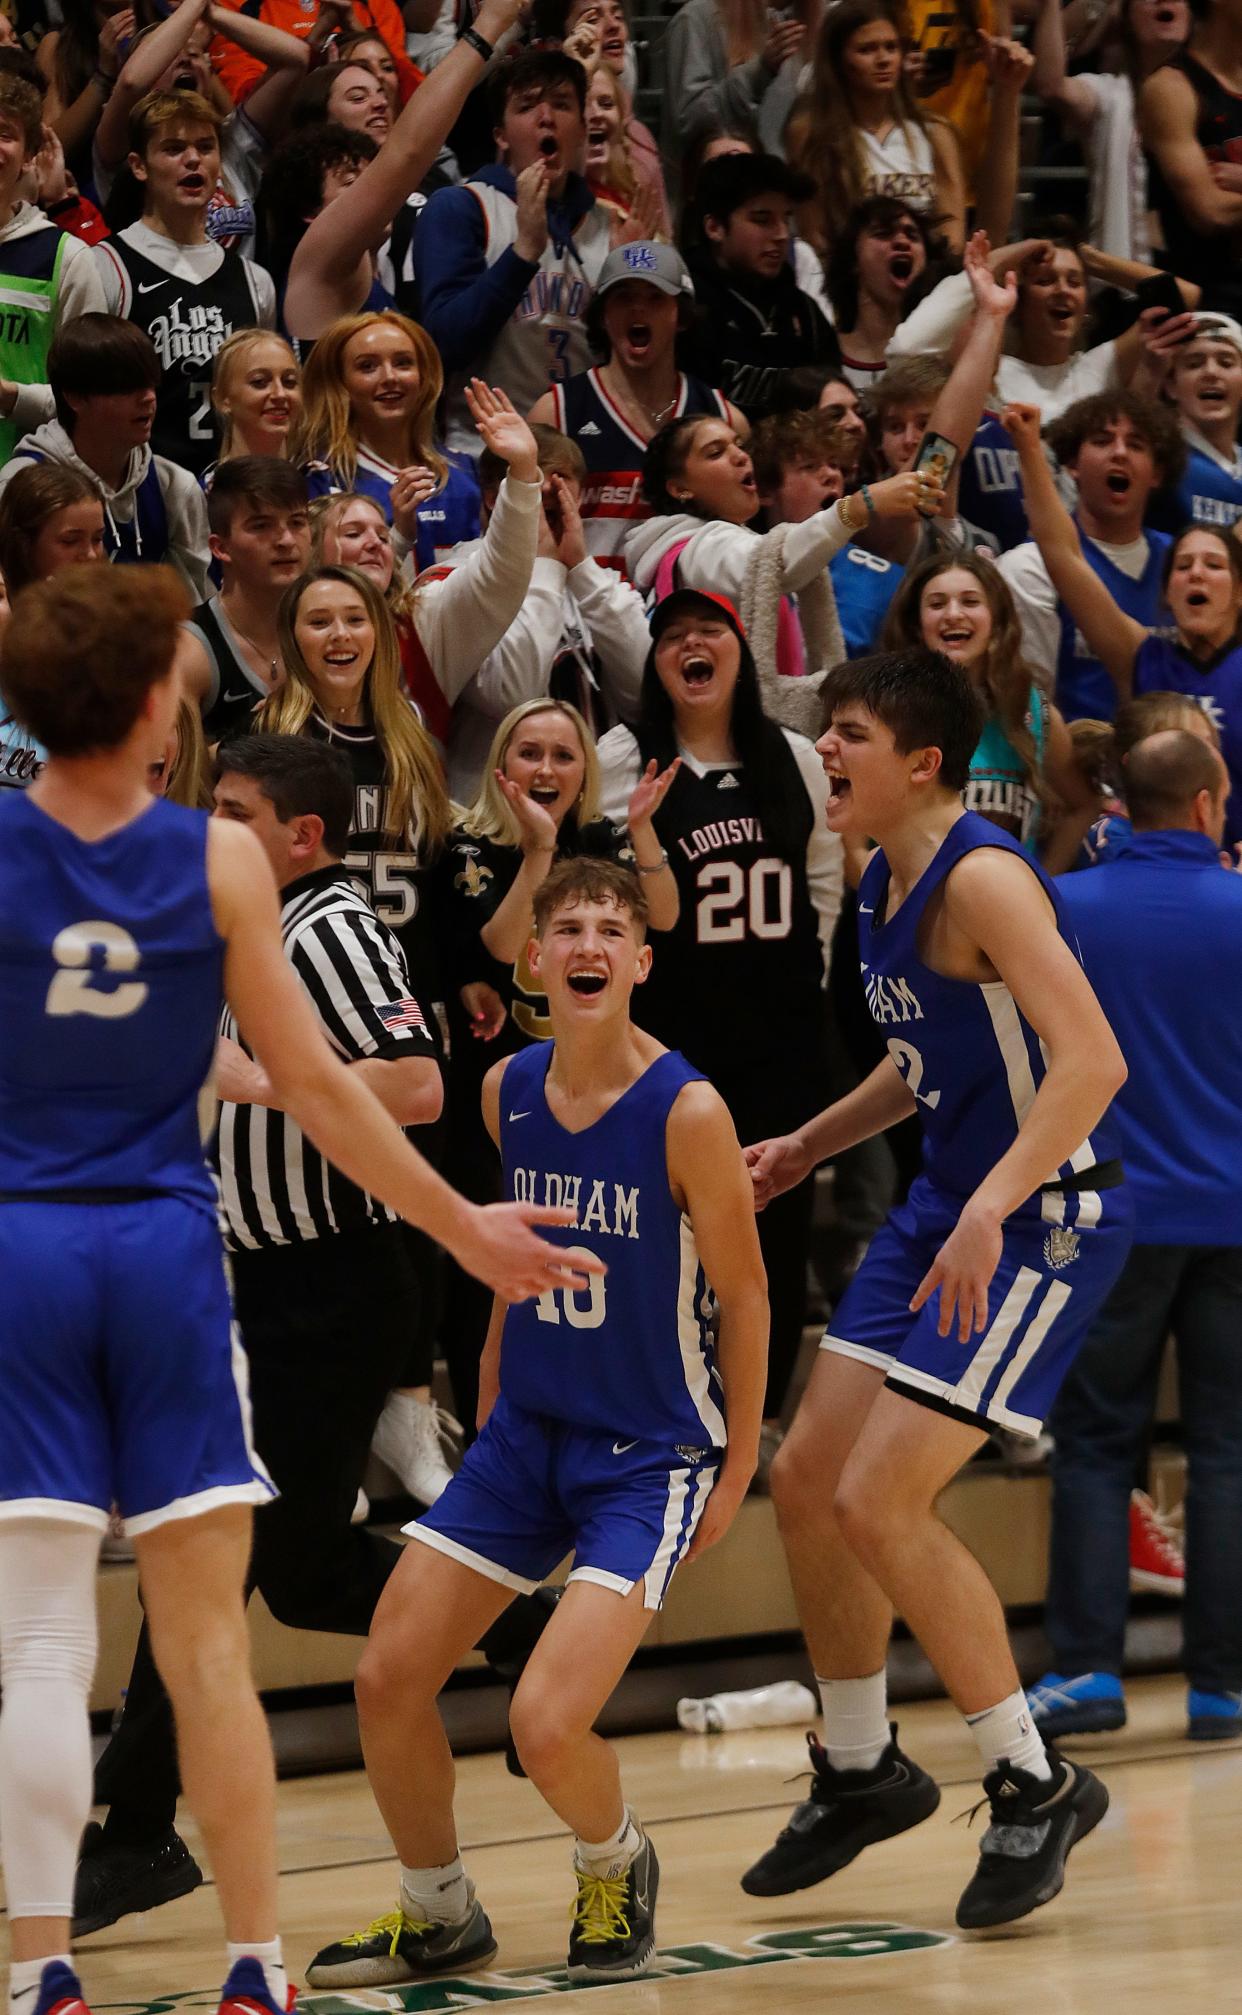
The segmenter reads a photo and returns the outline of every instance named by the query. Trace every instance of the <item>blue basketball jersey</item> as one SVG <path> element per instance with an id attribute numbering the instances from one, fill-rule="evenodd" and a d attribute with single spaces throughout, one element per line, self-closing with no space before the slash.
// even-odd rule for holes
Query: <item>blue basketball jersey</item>
<path id="1" fill-rule="evenodd" d="M 1177 530 L 1189 523 L 1227 529 L 1242 517 L 1242 456 L 1235 455 L 1233 466 L 1227 468 L 1216 458 L 1193 446 L 1188 446 L 1185 470 L 1176 490 Z"/>
<path id="2" fill-rule="evenodd" d="M 1061 605 L 1061 635 L 1056 674 L 1056 703 L 1067 722 L 1084 717 L 1112 720 L 1119 700 L 1114 682 L 1098 658 L 1092 654 L 1065 605 Z M 1082 534 L 1082 554 L 1123 612 L 1148 629 L 1167 619 L 1163 603 L 1162 576 L 1164 562 L 1171 540 L 1164 534 L 1147 530 L 1148 557 L 1140 577 L 1132 578 L 1116 565 L 1094 540 Z"/>
<path id="3" fill-rule="evenodd" d="M 1078 956 L 1055 886 L 1014 838 L 977 813 L 966 811 L 952 826 L 931 863 L 891 921 L 883 921 L 891 876 L 882 850 L 875 853 L 859 888 L 859 935 L 863 980 L 870 1010 L 897 1068 L 916 1100 L 924 1135 L 924 1170 L 938 1188 L 964 1199 L 969 1196 L 1013 1142 L 1047 1072 L 1039 1036 L 1022 1015 L 1004 982 L 975 983 L 942 976 L 924 963 L 917 950 L 919 927 L 928 904 L 958 860 L 984 846 L 1012 852 L 1035 875 L 1052 901 L 1061 935 Z M 1046 1183 L 1065 1182 L 1114 1157 L 1116 1149 L 1102 1128 L 1081 1141 L 1063 1166 L 1047 1171 Z"/>
<path id="4" fill-rule="evenodd" d="M 609 394 L 596 367 L 551 386 L 557 428 L 574 440 L 585 458 L 587 473 L 579 503 L 588 550 L 592 556 L 625 573 L 621 549 L 633 524 L 652 515 L 642 496 L 642 467 L 647 445 Z M 680 373 L 676 398 L 667 416 L 668 421 L 699 414 L 728 418 L 727 403 L 721 393 L 696 379 Z"/>
<path id="5" fill-rule="evenodd" d="M 223 945 L 213 921 L 206 872 L 207 816 L 158 799 L 123 829 L 94 844 L 85 842 L 45 814 L 25 793 L 8 792 L 0 800 L 0 1192 L 27 1196 L 127 1191 L 170 1193 L 215 1206 L 201 1141 L 197 1100 L 212 1068 L 222 989 Z"/>
<path id="6" fill-rule="evenodd" d="M 1242 644 L 1234 643 L 1205 660 L 1198 660 L 1167 636 L 1155 635 L 1146 639 L 1135 656 L 1134 687 L 1136 695 L 1156 691 L 1176 691 L 1194 699 L 1215 725 L 1220 737 L 1221 752 L 1230 776 L 1231 790 L 1227 808 L 1225 839 L 1230 848 L 1242 837 Z"/>
<path id="7" fill-rule="evenodd" d="M 723 1394 L 707 1320 L 712 1304 L 689 1222 L 670 1194 L 666 1157 L 666 1119 L 681 1088 L 701 1076 L 675 1051 L 664 1052 L 595 1124 L 576 1134 L 565 1131 L 549 1111 L 544 1087 L 554 1044 L 540 1043 L 516 1053 L 507 1065 L 501 1089 L 500 1134 L 505 1196 L 518 1201 L 571 1205 L 577 1224 L 545 1233 L 558 1244 L 586 1249 L 607 1262 L 608 1272 L 577 1293 L 558 1289 L 510 1308 L 504 1322 L 500 1377 L 502 1394 L 528 1412 L 613 1432 L 621 1439 L 660 1440 L 701 1451 L 726 1444 Z"/>
<path id="8" fill-rule="evenodd" d="M 876 650 L 889 606 L 904 575 L 904 568 L 853 544 L 847 544 L 829 560 L 829 570 L 847 656 L 858 657 Z"/>
<path id="9" fill-rule="evenodd" d="M 1008 551 L 1030 538 L 1017 452 L 998 418 L 986 411 L 962 463 L 959 490 L 959 509 L 965 520 L 996 537 L 1001 551 Z"/>

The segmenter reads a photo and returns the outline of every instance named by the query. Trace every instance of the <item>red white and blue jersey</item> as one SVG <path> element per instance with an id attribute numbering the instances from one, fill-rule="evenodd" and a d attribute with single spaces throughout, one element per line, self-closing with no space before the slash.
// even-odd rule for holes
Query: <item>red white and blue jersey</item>
<path id="1" fill-rule="evenodd" d="M 551 385 L 556 427 L 576 442 L 586 461 L 587 473 L 580 504 L 588 552 L 629 577 L 621 553 L 631 525 L 652 515 L 642 498 L 642 466 L 648 442 L 633 428 L 607 390 L 597 367 Z M 683 373 L 679 375 L 677 395 L 667 421 L 701 414 L 728 418 L 728 405 L 722 393 Z"/>
<path id="2" fill-rule="evenodd" d="M 712 1301 L 689 1221 L 670 1193 L 665 1125 L 682 1086 L 701 1077 L 677 1051 L 664 1051 L 596 1123 L 575 1134 L 564 1129 L 549 1110 L 545 1087 L 554 1044 L 541 1042 L 514 1054 L 501 1083 L 500 1128 L 504 1196 L 517 1201 L 570 1205 L 577 1215 L 574 1226 L 545 1228 L 553 1243 L 587 1250 L 607 1262 L 608 1272 L 576 1292 L 558 1289 L 508 1308 L 502 1337 L 500 1383 L 505 1399 L 527 1412 L 630 1439 L 658 1441 L 703 1452 L 726 1443 L 724 1400 L 709 1325 Z"/>
<path id="3" fill-rule="evenodd" d="M 215 1190 L 204 1159 L 197 1101 L 212 1069 L 222 990 L 223 944 L 213 921 L 206 869 L 207 815 L 156 798 L 135 820 L 90 844 L 47 815 L 25 792 L 12 790 L 0 799 L 0 1191 L 31 1197 L 120 1191 L 180 1195 L 214 1210 Z"/>
<path id="4" fill-rule="evenodd" d="M 982 983 L 946 977 L 924 963 L 917 949 L 922 917 L 953 867 L 970 852 L 986 846 L 1014 854 L 1038 880 L 1052 902 L 1060 934 L 1078 957 L 1077 946 L 1053 882 L 1012 837 L 979 814 L 965 811 L 950 829 L 933 860 L 891 920 L 886 918 L 891 873 L 882 849 L 873 857 L 861 881 L 858 904 L 860 960 L 867 1002 L 891 1058 L 915 1098 L 924 1136 L 924 1172 L 937 1189 L 966 1200 L 1014 1141 L 1048 1070 L 1042 1044 L 1002 980 Z M 1105 1125 L 1084 1136 L 1062 1167 L 1047 1170 L 1046 1184 L 1077 1184 L 1087 1171 L 1116 1157 L 1116 1147 Z"/>

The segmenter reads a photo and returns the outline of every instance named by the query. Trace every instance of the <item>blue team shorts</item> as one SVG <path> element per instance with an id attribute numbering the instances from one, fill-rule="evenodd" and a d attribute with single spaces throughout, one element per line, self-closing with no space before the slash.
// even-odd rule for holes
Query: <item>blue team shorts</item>
<path id="1" fill-rule="evenodd" d="M 52 1517 L 103 1528 L 115 1502 L 131 1535 L 229 1503 L 266 1503 L 277 1491 L 251 1444 L 246 1361 L 234 1328 L 218 1230 L 211 1209 L 169 1195 L 130 1203 L 0 1203 L 0 1274 L 5 1289 L 0 1329 L 0 1517 Z"/>
<path id="2" fill-rule="evenodd" d="M 429 1512 L 403 1532 L 507 1587 L 530 1594 L 571 1551 L 575 1560 L 569 1579 L 594 1583 L 626 1597 L 641 1580 L 646 1609 L 659 1610 L 675 1569 L 693 1536 L 718 1473 L 723 1450 L 685 1448 L 583 1428 L 524 1410 L 500 1397 L 453 1480 Z"/>
<path id="3" fill-rule="evenodd" d="M 1078 1350 L 1122 1268 L 1131 1244 L 1133 1212 L 1127 1187 L 1064 1193 L 1046 1192 L 1005 1223 L 1002 1255 L 989 1289 L 987 1329 L 959 1343 L 956 1316 L 948 1337 L 938 1335 L 939 1291 L 913 1316 L 908 1305 L 958 1218 L 963 1205 L 920 1177 L 872 1240 L 860 1269 L 836 1308 L 820 1347 L 885 1370 L 887 1385 L 925 1406 L 982 1426 L 997 1425 L 1030 1439 L 1037 1436 Z"/>

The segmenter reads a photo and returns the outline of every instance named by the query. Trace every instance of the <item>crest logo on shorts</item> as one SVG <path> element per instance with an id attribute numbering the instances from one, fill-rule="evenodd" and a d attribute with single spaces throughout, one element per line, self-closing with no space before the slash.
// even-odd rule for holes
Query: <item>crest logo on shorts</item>
<path id="1" fill-rule="evenodd" d="M 1059 1271 L 1069 1266 L 1078 1256 L 1081 1236 L 1071 1228 L 1055 1227 L 1049 1231 L 1044 1243 L 1044 1254 L 1047 1263 L 1052 1270 Z"/>
<path id="2" fill-rule="evenodd" d="M 624 264 L 629 270 L 645 272 L 655 270 L 657 265 L 654 249 L 649 244 L 633 244 L 623 248 L 622 255 Z"/>

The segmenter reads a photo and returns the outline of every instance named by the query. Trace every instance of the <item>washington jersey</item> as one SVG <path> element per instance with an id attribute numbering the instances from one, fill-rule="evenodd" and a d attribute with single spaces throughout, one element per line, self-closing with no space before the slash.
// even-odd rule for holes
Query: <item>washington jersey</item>
<path id="1" fill-rule="evenodd" d="M 1070 612 L 1062 604 L 1060 614 L 1060 639 L 1056 676 L 1056 702 L 1067 722 L 1084 717 L 1112 720 L 1119 698 L 1112 678 L 1081 635 Z M 1163 609 L 1162 567 L 1171 541 L 1167 535 L 1147 531 L 1148 556 L 1141 574 L 1136 579 L 1123 571 L 1093 539 L 1081 537 L 1082 555 L 1120 608 L 1135 621 L 1149 628 L 1160 622 Z"/>
<path id="2" fill-rule="evenodd" d="M 700 1075 L 675 1051 L 661 1054 L 596 1123 L 577 1133 L 566 1132 L 548 1109 L 545 1083 L 554 1048 L 549 1042 L 521 1050 L 508 1062 L 501 1085 L 500 1126 L 504 1195 L 511 1200 L 572 1206 L 575 1225 L 548 1229 L 552 1242 L 592 1253 L 607 1262 L 608 1271 L 580 1290 L 557 1289 L 510 1307 L 504 1320 L 499 1381 L 506 1401 L 534 1414 L 615 1433 L 619 1438 L 661 1441 L 701 1454 L 726 1442 L 723 1392 L 708 1324 L 712 1303 L 688 1218 L 670 1194 L 665 1125 L 678 1092 Z"/>
<path id="3" fill-rule="evenodd" d="M 1195 700 L 1219 731 L 1221 752 L 1229 773 L 1231 788 L 1227 807 L 1225 841 L 1231 847 L 1242 838 L 1242 645 L 1230 644 L 1204 661 L 1195 658 L 1170 638 L 1155 634 L 1144 641 L 1135 657 L 1134 692 L 1175 691 Z"/>
<path id="4" fill-rule="evenodd" d="M 982 846 L 1004 850 L 1021 859 L 1051 899 L 1061 936 L 1079 956 L 1054 884 L 1015 840 L 979 814 L 967 810 L 952 826 L 931 863 L 890 922 L 885 915 L 891 875 L 882 850 L 875 853 L 860 883 L 858 904 L 860 960 L 868 1006 L 893 1062 L 915 1099 L 924 1135 L 924 1173 L 940 1190 L 965 1200 L 1013 1143 L 1048 1069 L 1039 1036 L 1023 1016 L 1003 980 L 981 983 L 945 977 L 924 963 L 917 950 L 921 920 L 955 864 Z M 1115 1157 L 1117 1148 L 1105 1124 L 1079 1142 L 1064 1165 L 1047 1171 L 1046 1184 L 1076 1183 L 1085 1173 Z"/>
<path id="5" fill-rule="evenodd" d="M 105 1191 L 176 1194 L 214 1210 L 214 1190 L 203 1156 L 197 1101 L 212 1069 L 222 989 L 223 945 L 213 921 L 206 869 L 206 815 L 157 798 L 122 830 L 89 844 L 46 815 L 25 793 L 12 791 L 0 798 L 0 1193 L 69 1200 Z"/>
<path id="6" fill-rule="evenodd" d="M 551 385 L 556 427 L 577 443 L 588 468 L 580 505 L 588 552 L 625 573 L 622 551 L 630 526 L 652 514 L 642 498 L 642 466 L 647 446 L 608 391 L 598 367 Z M 728 418 L 728 406 L 722 394 L 699 380 L 679 372 L 677 397 L 665 417 L 668 421 L 701 414 Z"/>

